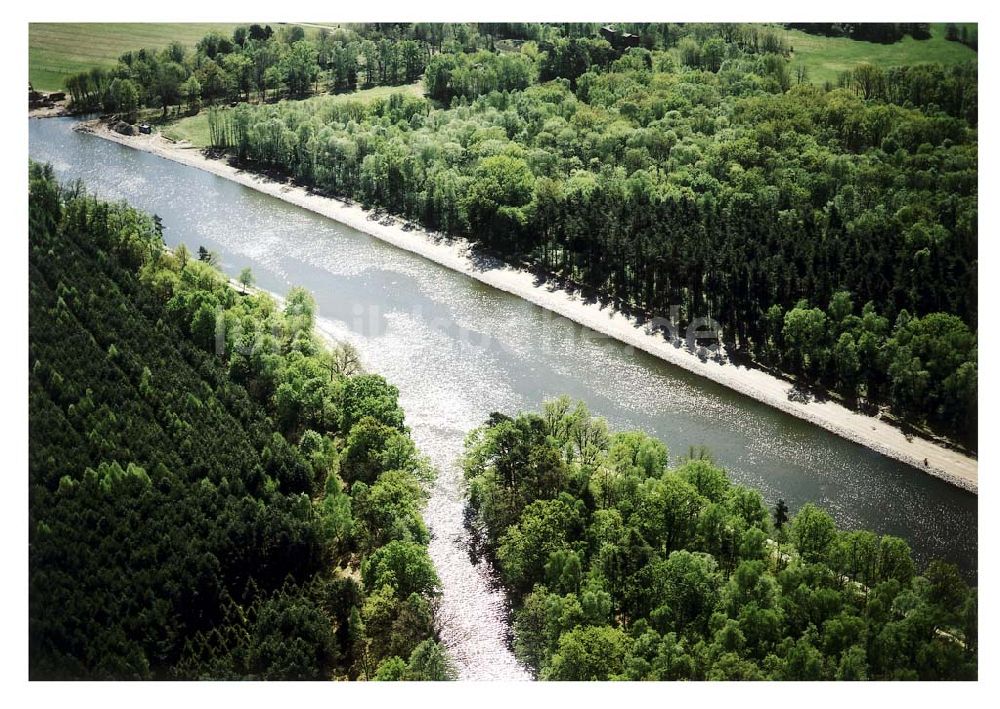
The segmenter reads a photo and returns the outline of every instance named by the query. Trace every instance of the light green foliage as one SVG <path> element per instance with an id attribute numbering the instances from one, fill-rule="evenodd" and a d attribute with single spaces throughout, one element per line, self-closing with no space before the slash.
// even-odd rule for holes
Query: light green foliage
<path id="1" fill-rule="evenodd" d="M 285 299 L 284 313 L 289 337 L 293 339 L 299 333 L 311 334 L 314 326 L 316 305 L 313 296 L 306 289 L 299 287 L 294 287 L 289 292 Z"/>
<path id="2" fill-rule="evenodd" d="M 922 318 L 907 318 L 898 324 L 886 345 L 886 352 L 891 380 L 891 397 L 900 410 L 919 417 L 919 411 L 946 411 L 968 426 L 975 426 L 976 413 L 969 397 L 976 389 L 978 380 L 977 367 L 977 336 L 959 318 L 941 313 L 935 313 Z"/>
<path id="3" fill-rule="evenodd" d="M 555 680 L 585 681 L 590 680 L 603 681 L 614 678 L 623 672 L 630 639 L 620 629 L 608 627 L 587 627 L 574 629 L 560 637 L 558 648 L 548 667 L 542 675 L 542 679 Z"/>
<path id="4" fill-rule="evenodd" d="M 333 475 L 327 478 L 325 494 L 318 503 L 317 513 L 319 517 L 320 528 L 328 543 L 342 544 L 351 538 L 354 527 L 351 508 L 352 502 L 351 497 L 342 490 L 341 482 L 337 476 Z"/>
<path id="5" fill-rule="evenodd" d="M 132 463 L 128 463 L 127 467 L 123 469 L 117 462 L 107 463 L 102 462 L 96 470 L 88 468 L 84 473 L 85 480 L 91 484 L 95 483 L 106 493 L 111 493 L 114 488 L 119 485 L 125 487 L 125 482 L 134 482 L 140 486 L 148 486 L 151 481 L 144 469 Z"/>
<path id="6" fill-rule="evenodd" d="M 836 526 L 829 514 L 811 504 L 806 504 L 799 511 L 792 520 L 791 534 L 797 550 L 806 561 L 817 562 L 825 560 L 829 549 L 836 536 Z"/>
<path id="7" fill-rule="evenodd" d="M 416 449 L 409 436 L 392 427 L 380 423 L 370 416 L 366 416 L 351 427 L 346 442 L 340 464 L 341 473 L 346 481 L 352 484 L 357 481 L 372 484 L 381 473 L 391 470 L 404 470 L 412 473 L 417 468 Z"/>
<path id="8" fill-rule="evenodd" d="M 525 89 L 533 83 L 537 75 L 536 64 L 523 54 L 496 54 L 484 52 L 471 55 L 447 53 L 433 56 L 427 66 L 424 82 L 428 95 L 447 105 L 456 97 L 471 98 L 490 91 L 512 91 Z"/>
<path id="9" fill-rule="evenodd" d="M 417 681 L 445 681 L 457 679 L 457 675 L 442 645 L 431 639 L 424 641 L 413 650 L 406 673 L 406 679 Z"/>
<path id="10" fill-rule="evenodd" d="M 406 679 L 406 674 L 408 669 L 407 662 L 396 656 L 392 656 L 380 663 L 373 678 L 376 681 L 400 681 Z"/>
<path id="11" fill-rule="evenodd" d="M 483 158 L 474 174 L 462 201 L 472 232 L 479 232 L 492 241 L 500 241 L 518 238 L 518 232 L 528 223 L 525 208 L 532 199 L 534 177 L 527 163 L 522 159 L 505 155 L 495 155 Z"/>
<path id="12" fill-rule="evenodd" d="M 194 113 L 198 111 L 201 105 L 202 86 L 198 79 L 195 75 L 191 75 L 180 85 L 180 91 L 190 113 Z"/>
<path id="13" fill-rule="evenodd" d="M 420 508 L 426 499 L 426 494 L 419 482 L 412 474 L 401 470 L 390 470 L 381 474 L 376 483 L 371 487 L 357 482 L 352 489 L 355 516 L 360 527 L 358 537 L 363 547 L 370 548 L 381 546 L 391 540 L 414 541 L 426 544 L 430 539 L 420 515 Z"/>
<path id="14" fill-rule="evenodd" d="M 501 572 L 506 580 L 513 586 L 527 590 L 532 579 L 541 578 L 552 554 L 563 550 L 581 535 L 582 525 L 580 512 L 573 503 L 563 499 L 537 500 L 525 508 L 518 524 L 510 528 L 500 541 L 500 545 L 497 553 Z"/>
<path id="15" fill-rule="evenodd" d="M 705 460 L 697 459 L 686 462 L 675 470 L 678 475 L 694 487 L 698 494 L 713 502 L 720 503 L 727 499 L 731 488 L 731 484 L 724 471 Z"/>
<path id="16" fill-rule="evenodd" d="M 610 438 L 603 463 L 592 477 L 591 482 L 595 489 L 594 495 L 606 506 L 623 505 L 635 497 L 640 482 L 646 478 L 657 477 L 665 471 L 668 463 L 668 449 L 663 443 L 640 431 L 615 432 Z"/>
<path id="17" fill-rule="evenodd" d="M 903 539 L 885 534 L 879 542 L 877 569 L 877 580 L 881 581 L 894 579 L 903 584 L 909 583 L 913 578 L 916 572 L 915 565 L 912 558 L 909 546 Z"/>
<path id="18" fill-rule="evenodd" d="M 732 483 L 708 455 L 689 459 L 670 470 L 665 447 L 639 433 L 609 433 L 594 423 L 584 407 L 562 398 L 544 403 L 541 415 L 523 414 L 512 419 L 497 413 L 468 437 L 464 463 L 475 524 L 483 531 L 483 549 L 495 561 L 514 603 L 514 653 L 543 679 L 717 680 L 942 678 L 975 676 L 976 598 L 952 565 L 933 564 L 919 577 L 907 544 L 898 538 L 861 531 L 839 532 L 829 514 L 808 503 L 786 525 L 793 544 L 777 540 L 761 493 Z M 581 456 L 571 431 L 597 430 L 590 456 Z M 553 478 L 537 474 L 540 460 L 544 470 L 560 470 L 561 491 L 551 489 Z M 840 298 L 840 322 L 850 322 L 852 309 Z M 937 625 L 967 646 L 930 632 Z"/>
<path id="19" fill-rule="evenodd" d="M 243 287 L 243 292 L 245 293 L 247 289 L 254 285 L 255 281 L 252 271 L 248 266 L 247 268 L 242 269 L 239 275 L 238 280 Z"/>
<path id="20" fill-rule="evenodd" d="M 388 383 L 381 376 L 365 374 L 349 378 L 343 390 L 341 408 L 341 425 L 344 430 L 348 430 L 364 417 L 371 417 L 380 424 L 399 429 L 403 429 L 403 413 L 397 403 L 399 391 L 396 387 Z"/>
<path id="21" fill-rule="evenodd" d="M 203 302 L 194 313 L 190 326 L 192 337 L 197 344 L 207 351 L 212 351 L 215 347 L 217 318 L 216 308 L 209 302 Z"/>
<path id="22" fill-rule="evenodd" d="M 824 365 L 827 354 L 826 344 L 827 322 L 826 315 L 821 309 L 804 307 L 800 304 L 785 314 L 782 336 L 789 350 L 789 359 L 798 358 L 798 367 L 801 372 L 816 375 Z"/>
<path id="23" fill-rule="evenodd" d="M 140 95 L 136 83 L 128 79 L 121 79 L 117 78 L 111 81 L 104 100 L 104 108 L 107 112 L 120 114 L 127 120 L 135 120 L 140 103 Z"/>
<path id="24" fill-rule="evenodd" d="M 684 548 L 694 533 L 694 522 L 704 501 L 692 485 L 678 475 L 669 475 L 659 478 L 647 478 L 639 490 L 639 500 L 629 522 L 654 549 L 667 553 L 676 549 Z"/>
<path id="25" fill-rule="evenodd" d="M 411 594 L 432 595 L 437 592 L 439 583 L 437 575 L 427 554 L 426 547 L 418 543 L 394 540 L 374 552 L 363 565 L 362 574 L 366 588 L 375 589 L 385 586 L 390 588 L 397 598 L 406 598 Z"/>

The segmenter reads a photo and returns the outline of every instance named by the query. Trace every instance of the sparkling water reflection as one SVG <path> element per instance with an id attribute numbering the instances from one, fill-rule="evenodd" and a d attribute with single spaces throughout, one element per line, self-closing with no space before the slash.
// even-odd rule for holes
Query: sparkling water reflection
<path id="1" fill-rule="evenodd" d="M 513 412 L 536 408 L 544 398 L 564 393 L 583 400 L 614 427 L 643 429 L 667 442 L 675 459 L 693 446 L 706 445 L 735 481 L 758 488 L 770 504 L 783 497 L 793 510 L 808 500 L 827 507 L 843 527 L 867 527 L 907 538 L 921 564 L 934 556 L 954 561 L 974 580 L 977 567 L 977 497 L 971 494 L 622 345 L 531 304 L 319 216 L 209 174 L 71 130 L 71 119 L 29 120 L 30 154 L 34 159 L 51 162 L 61 179 L 81 177 L 100 196 L 125 199 L 164 218 L 168 244 L 203 245 L 219 253 L 225 270 L 233 274 L 250 265 L 261 287 L 283 294 L 292 285 L 304 285 L 316 295 L 323 331 L 357 345 L 367 366 L 396 383 L 416 442 L 440 470 L 425 516 L 433 535 L 431 553 L 443 582 L 442 635 L 465 678 L 494 679 L 527 677 L 507 646 L 504 598 L 490 586 L 488 570 L 469 561 L 462 521 L 462 479 L 457 463 L 465 434 L 493 411 Z"/>

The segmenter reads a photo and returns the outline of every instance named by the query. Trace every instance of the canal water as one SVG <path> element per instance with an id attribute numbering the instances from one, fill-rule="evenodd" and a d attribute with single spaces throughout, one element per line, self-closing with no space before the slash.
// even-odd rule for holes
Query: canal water
<path id="1" fill-rule="evenodd" d="M 366 367 L 382 374 L 398 386 L 414 440 L 440 471 L 424 516 L 433 535 L 430 552 L 444 585 L 440 616 L 442 635 L 464 679 L 508 679 L 529 677 L 510 652 L 504 598 L 491 581 L 488 569 L 470 562 L 462 519 L 462 475 L 457 463 L 466 433 L 495 410 L 509 414 L 538 407 L 544 399 L 563 394 L 582 400 L 615 429 L 642 429 L 666 442 L 675 460 L 693 447 L 705 446 L 736 482 L 759 489 L 771 505 L 783 497 L 793 511 L 809 500 L 828 509 L 842 528 L 868 528 L 907 539 L 920 565 L 935 557 L 953 561 L 974 581 L 977 570 L 977 496 L 651 357 L 529 303 L 323 217 L 213 175 L 73 130 L 73 118 L 29 120 L 30 157 L 52 164 L 60 180 L 82 178 L 91 191 L 105 198 L 122 199 L 163 218 L 167 245 L 203 246 L 218 253 L 224 270 L 233 276 L 249 265 L 260 287 L 283 295 L 293 284 L 306 287 L 316 296 L 320 327 L 333 337 L 355 343 Z"/>

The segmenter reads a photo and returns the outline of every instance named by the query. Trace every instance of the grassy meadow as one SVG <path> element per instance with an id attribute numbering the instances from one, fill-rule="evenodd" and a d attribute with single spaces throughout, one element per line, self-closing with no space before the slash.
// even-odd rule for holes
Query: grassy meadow
<path id="1" fill-rule="evenodd" d="M 237 23 L 30 23 L 29 28 L 29 80 L 36 89 L 46 91 L 63 90 L 65 77 L 94 67 L 113 68 L 122 52 L 142 48 L 159 49 L 176 40 L 193 47 L 207 32 L 214 30 L 230 34 Z"/>
<path id="2" fill-rule="evenodd" d="M 830 37 L 808 34 L 798 30 L 785 30 L 786 38 L 793 51 L 790 68 L 794 77 L 797 66 L 806 66 L 808 82 L 821 84 L 827 81 L 836 84 L 839 74 L 861 63 L 869 63 L 884 68 L 924 63 L 955 64 L 977 59 L 977 53 L 962 43 L 945 40 L 945 23 L 933 23 L 931 29 L 932 38 L 925 40 L 914 40 L 910 35 L 893 44 L 884 44 L 860 41 L 842 37 Z M 969 29 L 975 28 L 974 22 Z"/>

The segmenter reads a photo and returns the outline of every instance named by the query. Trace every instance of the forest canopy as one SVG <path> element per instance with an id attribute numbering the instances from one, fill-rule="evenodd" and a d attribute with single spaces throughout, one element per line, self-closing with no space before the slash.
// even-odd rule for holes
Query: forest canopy
<path id="1" fill-rule="evenodd" d="M 804 386 L 823 388 L 863 411 L 888 413 L 916 428 L 927 427 L 975 450 L 977 432 L 977 174 L 977 66 L 921 64 L 889 68 L 860 63 L 835 85 L 819 86 L 789 72 L 789 48 L 771 27 L 750 25 L 673 25 L 645 27 L 640 46 L 623 46 L 592 28 L 497 29 L 519 38 L 467 33 L 450 24 L 438 43 L 415 24 L 379 36 L 392 46 L 424 41 L 423 98 L 406 91 L 366 100 L 315 92 L 312 98 L 207 108 L 209 141 L 247 167 L 283 173 L 322 194 L 350 198 L 418 222 L 429 230 L 467 237 L 476 246 L 554 277 L 649 320 L 677 311 L 682 327 L 700 317 L 717 320 L 727 353 L 738 360 L 774 369 Z"/>
<path id="2" fill-rule="evenodd" d="M 702 452 L 671 458 L 665 445 L 639 431 L 610 431 L 603 419 L 592 418 L 584 405 L 564 397 L 546 402 L 539 413 L 495 414 L 467 438 L 464 465 L 473 525 L 483 553 L 493 561 L 514 605 L 514 648 L 519 659 L 546 680 L 882 680 L 975 679 L 977 675 L 977 591 L 968 587 L 955 566 L 937 560 L 918 571 L 905 540 L 864 530 L 840 531 L 827 511 L 807 503 L 790 519 L 783 501 L 771 514 L 758 491 L 737 485 Z"/>
<path id="3" fill-rule="evenodd" d="M 314 304 L 306 290 L 294 289 L 281 304 L 264 293 L 235 288 L 212 264 L 207 250 L 197 259 L 183 246 L 165 251 L 159 221 L 124 204 L 104 202 L 86 194 L 81 185 L 58 185 L 49 167 L 32 164 L 29 171 L 30 264 L 29 413 L 30 439 L 29 668 L 32 679 L 450 679 L 454 672 L 437 638 L 434 615 L 440 585 L 427 553 L 428 533 L 420 514 L 431 470 L 410 439 L 396 388 L 377 375 L 360 371 L 357 355 L 345 344 L 331 350 L 313 331 Z"/>

